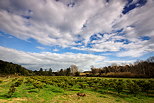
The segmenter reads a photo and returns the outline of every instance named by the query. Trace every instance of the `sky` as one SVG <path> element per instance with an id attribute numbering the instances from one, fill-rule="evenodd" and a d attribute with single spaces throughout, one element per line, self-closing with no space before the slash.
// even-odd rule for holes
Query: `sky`
<path id="1" fill-rule="evenodd" d="M 98 68 L 114 64 L 115 63 L 119 65 L 132 63 L 138 60 L 144 60 L 151 56 L 154 56 L 154 0 L 0 0 L 0 59 L 6 61 L 15 63 L 32 70 L 39 70 L 40 68 L 47 69 L 51 68 L 55 71 L 61 69 L 65 69 L 74 64 L 78 66 L 82 70 L 90 70 L 90 65 Z"/>

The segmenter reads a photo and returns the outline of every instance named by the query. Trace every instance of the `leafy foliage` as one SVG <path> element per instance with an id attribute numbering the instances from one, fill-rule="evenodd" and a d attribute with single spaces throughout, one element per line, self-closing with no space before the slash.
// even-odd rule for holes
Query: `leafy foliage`
<path id="1" fill-rule="evenodd" d="M 127 83 L 127 87 L 129 92 L 136 95 L 137 94 L 141 91 L 141 89 L 137 84 L 135 81 L 128 81 Z"/>
<path id="2" fill-rule="evenodd" d="M 32 71 L 25 68 L 20 65 L 9 62 L 4 61 L 0 60 L 0 74 L 6 75 L 7 74 L 12 74 L 25 75 L 31 75 L 32 73 Z"/>
<path id="3" fill-rule="evenodd" d="M 16 89 L 14 86 L 11 86 L 8 92 L 7 97 L 10 98 L 14 93 Z"/>
<path id="4" fill-rule="evenodd" d="M 18 87 L 22 84 L 23 80 L 23 78 L 19 78 L 16 82 L 11 85 L 7 95 L 8 98 L 12 97 L 12 96 L 16 90 L 16 87 Z M 15 79 L 17 78 L 13 79 L 13 80 L 17 80 Z"/>
<path id="5" fill-rule="evenodd" d="M 114 84 L 113 82 L 113 87 L 118 93 L 122 92 L 125 88 L 125 82 L 122 80 L 117 80 L 117 82 L 116 80 Z"/>

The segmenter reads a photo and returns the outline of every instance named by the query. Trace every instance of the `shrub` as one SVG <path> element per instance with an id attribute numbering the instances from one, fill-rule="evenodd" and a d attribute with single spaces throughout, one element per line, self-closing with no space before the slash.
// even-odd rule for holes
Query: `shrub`
<path id="1" fill-rule="evenodd" d="M 113 88 L 119 93 L 123 91 L 125 88 L 125 82 L 122 80 L 116 80 L 118 81 L 114 82 Z"/>
<path id="2" fill-rule="evenodd" d="M 12 96 L 14 93 L 16 89 L 14 86 L 11 86 L 8 92 L 7 96 L 8 98 L 12 97 Z"/>
<path id="3" fill-rule="evenodd" d="M 0 80 L 0 83 L 4 82 L 2 81 L 4 80 Z"/>
<path id="4" fill-rule="evenodd" d="M 33 84 L 34 87 L 39 89 L 39 90 L 43 88 L 45 85 L 45 84 L 38 81 L 35 81 Z"/>
<path id="5" fill-rule="evenodd" d="M 138 82 L 138 83 L 141 89 L 141 91 L 149 93 L 147 92 L 153 88 L 153 83 L 151 81 L 147 81 L 143 80 L 141 81 Z"/>
<path id="6" fill-rule="evenodd" d="M 127 87 L 129 92 L 136 95 L 137 94 L 141 91 L 141 89 L 137 84 L 132 81 L 128 81 L 127 83 Z"/>
<path id="7" fill-rule="evenodd" d="M 22 84 L 23 80 L 24 79 L 20 79 L 11 86 L 13 86 L 18 87 Z"/>
<path id="8" fill-rule="evenodd" d="M 29 79 L 31 78 L 26 78 L 25 82 L 23 83 L 28 84 L 34 83 L 33 82 L 33 80 Z"/>
<path id="9" fill-rule="evenodd" d="M 57 84 L 58 87 L 65 88 L 66 89 L 71 87 L 68 83 L 62 82 L 58 83 Z"/>
<path id="10" fill-rule="evenodd" d="M 53 86 L 49 86 L 49 90 L 56 93 L 63 93 L 65 91 L 61 88 Z"/>
<path id="11" fill-rule="evenodd" d="M 78 82 L 78 84 L 80 87 L 80 88 L 84 89 L 88 87 L 88 84 L 85 82 Z"/>
<path id="12" fill-rule="evenodd" d="M 110 85 L 109 81 L 105 79 L 106 80 L 101 81 L 102 90 L 103 89 L 107 89 L 111 86 Z"/>
<path id="13" fill-rule="evenodd" d="M 17 80 L 17 78 L 13 78 L 15 79 L 12 79 L 12 82 Z"/>

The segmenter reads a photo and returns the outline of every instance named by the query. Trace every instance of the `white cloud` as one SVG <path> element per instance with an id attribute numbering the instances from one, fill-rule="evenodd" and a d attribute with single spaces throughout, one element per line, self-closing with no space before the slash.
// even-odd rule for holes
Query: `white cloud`
<path id="1" fill-rule="evenodd" d="M 10 39 L 14 37 L 10 36 L 7 38 L 11 38 Z"/>
<path id="2" fill-rule="evenodd" d="M 46 48 L 38 46 L 36 48 L 43 50 Z"/>
<path id="3" fill-rule="evenodd" d="M 80 34 L 84 38 L 86 43 L 88 41 L 90 36 L 94 33 L 101 32 L 110 32 L 112 29 L 112 23 L 121 13 L 123 9 L 123 7 L 125 3 L 121 0 L 117 1 L 113 0 L 108 3 L 106 1 L 96 0 L 87 0 L 79 1 L 81 0 L 74 1 L 75 3 L 74 7 L 68 7 L 67 4 L 73 1 L 60 1 L 56 2 L 55 0 L 45 0 L 47 1 L 41 0 L 33 0 L 29 1 L 23 0 L 13 0 L 15 1 L 7 0 L 1 0 L 1 5 L 0 16 L 1 14 L 0 23 L 0 28 L 4 31 L 9 33 L 21 39 L 24 39 L 33 38 L 40 42 L 41 43 L 48 45 L 58 45 L 66 47 L 67 46 L 71 45 L 77 39 L 76 35 Z M 23 15 L 29 17 L 30 17 L 30 19 L 26 19 L 22 17 Z M 83 25 L 86 25 L 86 28 L 82 29 Z M 9 10 L 10 12 L 6 11 Z"/>
<path id="4" fill-rule="evenodd" d="M 113 35 L 110 34 L 110 36 L 105 36 L 104 34 L 104 37 L 102 39 L 94 41 L 93 43 L 96 43 L 92 45 L 92 48 L 84 47 L 86 46 L 76 47 L 72 47 L 72 49 L 82 50 L 86 51 L 97 52 L 103 52 L 110 51 L 115 52 L 111 54 L 114 55 L 115 55 L 119 57 L 129 57 L 127 56 L 134 57 L 139 57 L 149 52 L 154 52 L 154 46 L 153 42 L 149 42 L 153 40 L 148 41 L 150 40 L 142 40 L 137 38 L 131 39 L 126 39 L 126 37 L 125 36 L 121 36 Z M 130 42 L 129 43 L 121 42 L 115 42 L 115 40 L 119 40 L 120 39 L 130 40 Z M 107 33 L 106 35 L 108 35 Z"/>
<path id="5" fill-rule="evenodd" d="M 71 49 L 83 50 L 88 51 L 96 52 L 100 52 L 113 51 L 119 51 L 120 49 L 121 48 L 122 48 L 123 43 L 118 42 L 108 41 L 109 42 L 105 42 L 93 45 L 92 48 L 84 47 L 72 47 Z"/>
<path id="6" fill-rule="evenodd" d="M 128 6 L 132 5 L 133 4 L 137 4 L 135 3 L 139 2 L 139 0 L 132 0 L 131 4 L 130 2 Z"/>
<path id="7" fill-rule="evenodd" d="M 125 51 L 118 53 L 118 56 L 124 56 L 139 57 L 149 52 L 154 52 L 153 50 L 154 50 L 153 42 L 154 40 L 154 17 L 153 19 L 154 13 L 153 15 L 154 7 L 154 1 L 152 0 L 148 0 L 146 4 L 144 6 L 136 8 L 127 14 L 121 16 L 115 24 L 116 24 L 115 28 L 124 28 L 123 32 L 126 33 L 125 38 L 133 42 L 127 45 L 123 45 L 126 50 L 127 51 Z M 152 39 L 144 41 L 137 39 L 141 36 L 148 36 Z M 134 0 L 133 3 L 138 1 Z"/>
<path id="8" fill-rule="evenodd" d="M 99 50 L 106 51 L 119 51 L 123 44 L 124 43 L 119 42 L 108 41 L 98 44 L 94 45 L 94 48 Z"/>
<path id="9" fill-rule="evenodd" d="M 116 22 L 116 27 L 119 28 L 119 27 L 122 28 L 126 28 L 126 31 L 127 35 L 131 37 L 144 35 L 153 36 L 154 36 L 153 31 L 154 33 L 154 21 L 153 23 L 154 19 L 153 17 L 154 15 L 153 13 L 154 9 L 154 1 L 152 0 L 148 0 L 148 1 L 144 6 L 136 8 L 127 14 L 126 15 L 122 15 L 121 18 L 117 19 L 120 21 L 118 22 Z M 134 32 L 129 34 L 129 32 L 132 32 L 132 31 Z M 130 27 L 131 25 L 132 27 L 132 28 Z M 129 31 L 127 30 L 128 28 L 129 30 Z"/>
<path id="10" fill-rule="evenodd" d="M 116 52 L 121 50 L 121 48 L 125 48 L 127 50 L 116 55 L 119 56 L 140 56 L 145 54 L 153 49 L 154 33 L 154 12 L 153 14 L 154 8 L 154 0 L 148 0 L 147 4 L 141 7 L 136 8 L 132 10 L 126 14 L 122 14 L 123 9 L 127 2 L 127 0 L 110 0 L 107 3 L 106 0 L 59 0 L 58 2 L 54 0 L 29 0 L 31 1 L 25 0 L 0 0 L 0 29 L 18 38 L 25 40 L 32 38 L 43 44 L 52 46 L 53 45 L 58 45 L 64 47 L 70 47 L 70 45 L 72 49 L 86 50 L 95 52 L 114 51 Z M 100 40 L 93 41 L 94 45 L 90 48 L 85 47 L 89 42 L 91 34 L 92 35 L 96 33 L 110 33 L 105 35 L 104 35 L 102 39 Z M 119 36 L 110 32 L 114 30 L 118 30 L 120 29 L 123 28 L 123 33 L 127 34 L 123 36 Z M 75 41 L 81 40 L 82 39 L 85 45 L 79 48 L 75 47 L 72 47 L 72 45 L 75 45 Z M 150 36 L 151 39 L 146 42 L 142 42 L 138 40 L 138 36 Z M 118 40 L 121 39 L 128 39 L 134 43 L 128 44 L 124 44 L 120 42 L 114 42 L 114 40 Z M 137 2 L 139 0 L 133 0 L 132 4 Z M 76 37 L 80 34 L 80 38 Z M 106 41 L 111 38 L 113 40 Z M 25 17 L 30 18 L 29 20 Z M 66 5 L 70 4 L 70 6 Z"/>
<path id="11" fill-rule="evenodd" d="M 145 52 L 144 49 L 132 49 L 134 50 L 130 50 L 118 53 L 117 56 L 121 57 L 125 57 L 129 56 L 134 57 L 138 57 L 142 56 Z"/>
<path id="12" fill-rule="evenodd" d="M 74 64 L 80 67 L 78 68 L 85 69 L 89 69 L 90 66 L 93 65 L 98 62 L 103 62 L 105 58 L 104 56 L 101 56 L 89 54 L 79 54 L 81 53 L 76 54 L 72 53 L 68 53 L 60 54 L 47 52 L 37 53 L 32 53 L 28 52 L 18 51 L 14 49 L 7 48 L 0 46 L 0 59 L 3 60 L 16 63 L 28 68 L 35 70 L 36 69 L 40 69 L 38 68 L 42 67 L 46 69 L 50 68 L 50 67 L 56 70 L 63 68 L 65 69 L 66 68 L 73 64 Z"/>
<path id="13" fill-rule="evenodd" d="M 120 51 L 122 52 L 117 53 L 117 56 L 122 57 L 128 57 L 126 56 L 135 57 L 139 57 L 149 52 L 154 52 L 154 44 L 149 44 L 149 42 L 148 41 L 144 41 L 136 40 L 136 42 L 128 43 L 130 44 L 123 45 L 123 48 L 127 49 L 124 51 Z M 147 44 L 148 42 L 148 46 Z"/>
<path id="14" fill-rule="evenodd" d="M 55 49 L 57 48 L 53 49 L 53 51 L 59 51 L 59 49 Z"/>

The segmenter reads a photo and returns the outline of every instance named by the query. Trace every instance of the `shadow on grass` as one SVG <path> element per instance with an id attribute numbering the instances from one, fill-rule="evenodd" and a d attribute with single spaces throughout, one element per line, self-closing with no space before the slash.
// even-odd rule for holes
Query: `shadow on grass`
<path id="1" fill-rule="evenodd" d="M 39 92 L 35 90 L 32 90 L 28 91 L 28 93 L 37 93 Z"/>
<path id="2" fill-rule="evenodd" d="M 8 99 L 12 97 L 10 97 L 6 94 L 2 94 L 1 96 L 0 94 L 0 99 Z"/>
<path id="3" fill-rule="evenodd" d="M 119 97 L 122 98 L 129 97 L 127 96 L 129 95 L 120 93 L 118 94 L 117 92 L 113 91 L 109 91 L 107 90 L 103 91 L 99 90 L 101 91 L 95 91 L 101 94 L 107 94 L 111 95 L 115 97 Z"/>
<path id="4" fill-rule="evenodd" d="M 135 97 L 139 99 L 142 98 L 150 97 L 153 98 L 154 96 L 154 95 L 150 93 L 151 94 L 144 93 L 146 92 L 137 94 L 132 94 L 127 91 L 122 92 L 118 94 L 116 91 L 112 90 L 98 90 L 96 91 L 92 90 L 95 92 L 102 94 L 108 94 L 114 96 L 112 97 L 126 98 L 130 98 Z"/>
<path id="5" fill-rule="evenodd" d="M 67 89 L 67 91 L 80 91 L 82 89 L 73 88 L 69 88 L 71 89 Z"/>
<path id="6" fill-rule="evenodd" d="M 24 89 L 27 90 L 35 89 L 35 87 L 29 87 L 27 88 Z"/>

